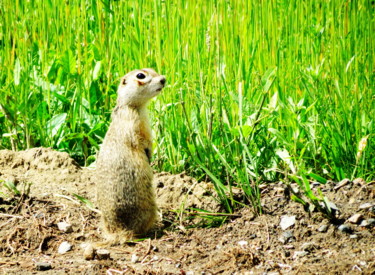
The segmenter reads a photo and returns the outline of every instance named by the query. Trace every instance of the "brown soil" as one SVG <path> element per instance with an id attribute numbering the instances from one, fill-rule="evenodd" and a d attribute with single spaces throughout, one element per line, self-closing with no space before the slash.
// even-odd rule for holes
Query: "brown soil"
<path id="1" fill-rule="evenodd" d="M 101 241 L 98 227 L 99 215 L 77 199 L 74 193 L 95 203 L 92 170 L 80 167 L 66 154 L 43 148 L 36 148 L 21 152 L 0 151 L 0 247 L 0 271 L 4 274 L 74 274 L 78 273 L 91 274 L 280 274 L 375 274 L 375 230 L 373 220 L 375 216 L 375 183 L 360 181 L 348 182 L 341 187 L 333 183 L 321 186 L 324 195 L 338 207 L 335 223 L 330 222 L 318 212 L 307 213 L 301 205 L 291 201 L 284 184 L 262 185 L 262 203 L 265 214 L 255 216 L 249 208 L 244 208 L 232 215 L 223 215 L 212 184 L 196 180 L 186 175 L 156 174 L 154 182 L 162 219 L 155 230 L 147 238 L 122 246 L 108 247 L 110 258 L 106 260 L 83 260 L 83 247 L 88 243 Z M 282 216 L 294 216 L 296 221 L 292 226 L 284 230 L 279 226 Z M 16 196 L 4 187 L 5 182 L 12 182 L 25 194 Z M 64 254 L 58 254 L 59 245 L 65 240 L 72 245 L 72 249 Z M 72 232 L 66 233 L 59 230 L 57 224 L 63 221 L 72 225 Z M 37 271 L 37 263 L 51 263 L 52 270 Z M 352 222 L 348 220 L 353 214 L 362 214 L 358 222 Z M 338 230 L 340 224 L 348 225 L 349 229 L 347 233 Z M 204 211 L 216 213 L 211 215 L 203 215 Z M 328 230 L 322 230 L 322 225 L 326 225 Z"/>

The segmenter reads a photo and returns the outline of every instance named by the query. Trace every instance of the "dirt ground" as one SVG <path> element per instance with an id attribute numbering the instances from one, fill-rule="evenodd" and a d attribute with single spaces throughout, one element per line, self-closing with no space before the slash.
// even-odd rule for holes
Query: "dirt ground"
<path id="1" fill-rule="evenodd" d="M 6 150 L 0 151 L 0 236 L 0 274 L 194 274 L 375 274 L 375 182 L 365 182 L 360 179 L 314 187 L 315 191 L 319 187 L 332 204 L 332 209 L 337 208 L 335 223 L 330 222 L 318 212 L 307 213 L 302 205 L 290 200 L 285 184 L 264 184 L 261 189 L 264 214 L 257 216 L 246 206 L 232 215 L 219 214 L 223 211 L 216 197 L 213 184 L 198 181 L 184 174 L 172 175 L 166 173 L 156 174 L 154 181 L 160 213 L 160 221 L 154 231 L 144 238 L 124 246 L 106 247 L 110 254 L 109 259 L 100 259 L 97 254 L 93 260 L 85 260 L 83 252 L 87 244 L 100 241 L 99 215 L 90 203 L 83 203 L 84 198 L 95 204 L 94 184 L 92 178 L 92 170 L 80 167 L 66 154 L 43 148 L 36 148 L 16 153 Z M 64 241 L 72 245 L 70 250 L 62 254 L 57 251 Z M 23 195 L 15 195 L 3 185 L 10 186 L 9 182 L 14 184 Z M 57 227 L 61 221 L 72 225 L 66 232 Z M 203 215 L 205 210 L 217 214 Z M 236 196 L 240 198 L 241 194 L 237 192 Z"/>

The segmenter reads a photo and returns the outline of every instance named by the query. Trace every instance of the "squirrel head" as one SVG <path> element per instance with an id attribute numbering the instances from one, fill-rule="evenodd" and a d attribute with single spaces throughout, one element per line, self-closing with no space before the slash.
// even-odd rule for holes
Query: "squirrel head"
<path id="1" fill-rule="evenodd" d="M 144 105 L 152 98 L 159 94 L 165 85 L 166 79 L 164 75 L 160 75 L 153 70 L 149 68 L 138 70 L 134 70 L 125 75 L 121 80 L 118 90 L 118 105 L 126 105 L 134 107 L 140 107 Z"/>

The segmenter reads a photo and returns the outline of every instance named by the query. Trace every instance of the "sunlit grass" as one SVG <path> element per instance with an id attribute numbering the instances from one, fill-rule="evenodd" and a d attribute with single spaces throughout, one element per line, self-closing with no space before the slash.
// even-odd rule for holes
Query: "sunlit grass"
<path id="1" fill-rule="evenodd" d="M 374 23 L 374 4 L 370 1 L 111 1 L 18 1 L 2 0 L 0 4 L 0 105 L 0 147 L 18 150 L 36 146 L 50 146 L 69 153 L 83 164 L 89 164 L 105 134 L 116 95 L 116 88 L 120 77 L 133 68 L 152 67 L 168 77 L 168 87 L 150 106 L 155 138 L 154 168 L 161 171 L 179 172 L 184 170 L 199 178 L 207 177 L 213 182 L 224 205 L 230 211 L 234 203 L 231 186 L 240 186 L 245 192 L 244 203 L 259 207 L 258 182 L 282 180 L 289 175 L 307 175 L 311 172 L 328 179 L 338 180 L 359 177 L 372 181 L 375 176 L 375 158 Z M 367 142 L 365 147 L 359 145 L 365 138 Z"/>

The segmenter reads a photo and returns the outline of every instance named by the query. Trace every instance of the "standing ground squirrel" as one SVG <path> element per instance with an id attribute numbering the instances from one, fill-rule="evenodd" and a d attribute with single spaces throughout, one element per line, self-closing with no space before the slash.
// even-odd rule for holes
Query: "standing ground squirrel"
<path id="1" fill-rule="evenodd" d="M 153 225 L 156 220 L 157 214 L 154 191 L 152 185 L 153 172 L 149 164 L 152 152 L 152 140 L 151 131 L 148 119 L 146 106 L 148 101 L 160 93 L 167 79 L 152 69 L 133 70 L 122 78 L 118 90 L 117 104 L 112 113 L 112 121 L 106 134 L 97 159 L 96 178 L 97 204 L 102 213 L 102 222 L 103 232 L 107 240 L 111 243 L 123 243 L 131 239 L 136 235 L 146 233 Z"/>

